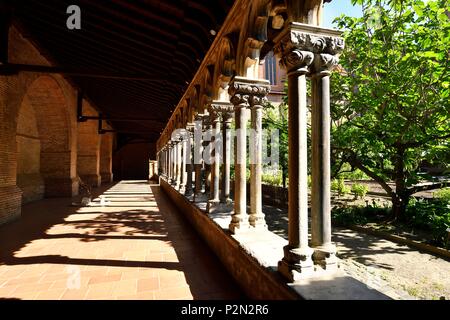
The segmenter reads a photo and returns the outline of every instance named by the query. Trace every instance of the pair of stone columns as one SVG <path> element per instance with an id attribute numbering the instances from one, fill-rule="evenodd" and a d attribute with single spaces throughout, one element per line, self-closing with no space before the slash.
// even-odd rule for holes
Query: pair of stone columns
<path id="1" fill-rule="evenodd" d="M 198 114 L 195 116 L 194 131 L 194 163 L 195 177 L 194 198 L 194 202 L 202 202 L 207 201 L 206 186 L 207 172 L 203 157 L 204 149 L 206 145 L 203 139 L 203 132 L 207 126 L 206 122 L 207 122 L 209 116 L 206 114 Z"/>
<path id="2" fill-rule="evenodd" d="M 189 138 L 189 134 L 187 130 L 183 129 L 176 133 L 168 144 L 169 148 L 169 179 L 172 184 L 173 185 L 178 188 L 180 192 L 185 192 L 185 188 L 188 181 L 188 175 L 186 171 L 189 160 L 190 148 Z"/>
<path id="3" fill-rule="evenodd" d="M 289 120 L 289 195 L 288 212 L 289 224 L 288 233 L 289 243 L 284 249 L 284 257 L 279 264 L 279 271 L 289 279 L 293 281 L 308 277 L 316 270 L 315 265 L 319 265 L 324 269 L 332 270 L 336 269 L 335 247 L 331 241 L 330 169 L 330 99 L 329 95 L 330 69 L 338 63 L 337 54 L 342 51 L 344 44 L 337 31 L 292 22 L 289 27 L 274 40 L 276 44 L 274 51 L 280 58 L 280 64 L 287 69 L 288 79 Z M 311 176 L 312 180 L 311 201 L 312 237 L 310 246 L 308 240 L 308 228 L 307 139 L 307 77 L 311 77 L 312 103 L 312 117 L 311 121 L 312 135 L 312 167 Z"/>
<path id="4" fill-rule="evenodd" d="M 262 108 L 266 102 L 267 96 L 270 90 L 270 83 L 266 80 L 256 80 L 240 77 L 235 77 L 229 87 L 230 100 L 234 106 L 236 130 L 235 157 L 235 179 L 234 202 L 234 210 L 229 228 L 232 233 L 238 233 L 247 231 L 252 227 L 259 229 L 265 229 L 267 228 L 262 210 L 262 191 L 261 187 L 262 167 Z M 247 111 L 249 108 L 251 112 L 251 126 L 252 132 L 250 140 L 250 215 L 247 214 L 247 182 L 246 178 L 247 158 Z"/>
<path id="5" fill-rule="evenodd" d="M 231 143 L 231 126 L 233 107 L 231 103 L 222 101 L 213 101 L 209 107 L 210 120 L 212 124 L 212 135 L 210 145 L 213 149 L 213 156 L 211 159 L 211 183 L 210 198 L 208 202 L 207 209 L 208 212 L 213 212 L 217 210 L 224 211 L 230 211 L 229 206 L 231 202 L 230 197 L 230 171 L 231 161 L 230 157 Z M 223 164 L 222 169 L 222 175 L 221 172 L 221 164 Z M 222 186 L 220 186 L 220 182 L 222 179 Z"/>

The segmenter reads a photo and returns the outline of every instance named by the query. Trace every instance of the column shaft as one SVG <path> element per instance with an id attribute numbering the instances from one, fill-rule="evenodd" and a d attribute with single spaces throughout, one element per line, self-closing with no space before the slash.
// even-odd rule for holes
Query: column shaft
<path id="1" fill-rule="evenodd" d="M 223 146 L 224 144 L 223 151 L 223 159 L 222 182 L 222 187 L 221 202 L 227 204 L 231 202 L 230 195 L 230 179 L 231 157 L 231 124 L 232 116 L 230 112 L 224 113 L 223 126 Z"/>
<path id="2" fill-rule="evenodd" d="M 317 73 L 313 76 L 312 87 L 312 132 L 312 181 L 311 204 L 312 230 L 312 245 L 315 249 L 313 260 L 325 268 L 335 267 L 336 263 L 336 259 L 335 254 L 336 250 L 331 240 L 331 189 L 330 182 L 331 178 L 330 159 L 330 127 L 331 123 L 330 116 L 330 72 L 326 70 Z"/>
<path id="3" fill-rule="evenodd" d="M 252 133 L 250 147 L 251 156 L 250 169 L 250 215 L 249 219 L 250 225 L 260 228 L 267 228 L 262 210 L 262 132 L 262 105 L 256 104 L 251 107 L 251 123 Z"/>
<path id="4" fill-rule="evenodd" d="M 219 116 L 216 116 L 215 122 L 214 120 L 213 125 L 214 133 L 213 131 L 214 140 L 213 144 L 214 150 L 214 158 L 212 162 L 212 179 L 211 183 L 212 191 L 212 200 L 218 202 L 220 201 L 219 197 L 220 187 L 219 183 L 220 179 L 220 174 L 221 150 L 220 146 L 221 140 L 219 136 L 220 134 L 220 123 Z"/>
<path id="5" fill-rule="evenodd" d="M 307 162 L 307 127 L 308 119 L 306 75 L 309 70 L 309 66 L 314 57 L 313 53 L 306 51 L 294 50 L 289 52 L 285 52 L 282 59 L 288 70 L 288 128 L 289 144 L 288 159 L 289 163 L 288 170 L 289 179 L 288 196 L 288 245 L 284 247 L 284 258 L 279 262 L 278 269 L 281 273 L 291 281 L 298 280 L 302 278 L 309 277 L 314 271 L 312 256 L 313 251 L 308 244 L 308 188 L 307 177 L 308 173 Z"/>
<path id="6" fill-rule="evenodd" d="M 186 159 L 187 173 L 186 185 L 185 194 L 186 196 L 190 196 L 193 194 L 193 190 L 192 186 L 193 182 L 192 177 L 194 165 L 194 162 L 192 158 L 193 132 L 193 125 L 191 124 L 187 129 L 188 138 L 189 140 L 187 144 L 186 154 L 185 161 Z"/>
<path id="7" fill-rule="evenodd" d="M 231 232 L 235 233 L 240 229 L 247 230 L 249 225 L 246 204 L 246 159 L 247 133 L 246 124 L 247 120 L 246 111 L 246 104 L 235 105 L 236 136 L 235 151 L 235 179 L 234 202 L 234 211 L 229 228 Z"/>

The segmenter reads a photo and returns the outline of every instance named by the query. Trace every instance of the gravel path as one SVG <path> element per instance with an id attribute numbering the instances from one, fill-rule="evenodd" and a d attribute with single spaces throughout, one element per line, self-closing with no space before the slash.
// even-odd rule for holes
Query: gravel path
<path id="1" fill-rule="evenodd" d="M 337 244 L 338 256 L 341 260 L 340 264 L 344 271 L 361 281 L 395 299 L 439 299 L 443 297 L 450 300 L 450 261 L 419 251 L 413 248 L 352 230 L 343 228 L 333 228 L 333 240 Z M 264 206 L 264 210 L 269 229 L 282 237 L 287 238 L 287 209 L 281 209 L 270 206 Z"/>

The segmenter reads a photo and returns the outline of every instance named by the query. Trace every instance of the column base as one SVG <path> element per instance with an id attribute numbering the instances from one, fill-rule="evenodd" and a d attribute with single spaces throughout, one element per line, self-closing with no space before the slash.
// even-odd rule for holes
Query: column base
<path id="1" fill-rule="evenodd" d="M 249 218 L 249 223 L 252 227 L 257 229 L 260 230 L 266 230 L 268 229 L 267 225 L 265 221 L 265 215 L 261 213 L 255 214 L 250 213 Z"/>
<path id="2" fill-rule="evenodd" d="M 208 213 L 212 213 L 217 212 L 218 208 L 219 208 L 220 202 L 218 199 L 211 199 L 213 200 L 208 200 L 207 207 L 206 209 Z"/>
<path id="3" fill-rule="evenodd" d="M 233 200 L 231 198 L 227 197 L 228 198 L 221 198 L 221 201 L 220 199 L 221 204 L 226 205 L 233 205 Z"/>
<path id="4" fill-rule="evenodd" d="M 232 203 L 228 204 L 222 203 L 220 202 L 214 205 L 216 206 L 214 207 L 212 212 L 209 213 L 229 213 L 233 212 L 234 208 L 234 207 Z"/>
<path id="5" fill-rule="evenodd" d="M 249 232 L 251 229 L 250 225 L 248 222 L 248 217 L 247 215 L 238 217 L 232 213 L 232 221 L 230 222 L 229 229 L 232 234 L 240 234 Z"/>
<path id="6" fill-rule="evenodd" d="M 314 274 L 314 264 L 312 258 L 314 251 L 312 248 L 293 248 L 289 246 L 284 246 L 284 257 L 278 264 L 278 271 L 286 278 L 291 282 L 293 282 L 307 278 L 311 278 Z"/>
<path id="7" fill-rule="evenodd" d="M 184 194 L 186 197 L 190 197 L 193 196 L 193 190 L 191 187 L 190 190 L 187 186 L 184 193 Z"/>
<path id="8" fill-rule="evenodd" d="M 203 193 L 199 193 L 201 194 L 195 194 L 194 197 L 193 201 L 196 203 L 205 202 L 209 201 L 208 200 L 208 195 Z"/>
<path id="9" fill-rule="evenodd" d="M 315 264 L 321 266 L 324 270 L 332 272 L 337 271 L 338 267 L 338 260 L 336 256 L 336 249 L 335 245 L 331 244 L 329 245 L 318 247 L 314 247 L 314 252 L 312 258 Z"/>

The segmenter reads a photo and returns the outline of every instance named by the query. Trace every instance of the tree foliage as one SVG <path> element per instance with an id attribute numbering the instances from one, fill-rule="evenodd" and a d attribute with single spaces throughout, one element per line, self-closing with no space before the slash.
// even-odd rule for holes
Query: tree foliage
<path id="1" fill-rule="evenodd" d="M 449 104 L 450 88 L 449 58 L 450 52 L 450 25 L 449 0 L 431 0 L 426 2 L 419 0 L 392 1 L 386 0 L 352 0 L 362 6 L 364 15 L 360 18 L 342 16 L 337 19 L 339 27 L 344 29 L 346 48 L 340 59 L 344 71 L 333 75 L 332 98 L 332 112 L 333 124 L 332 135 L 333 157 L 337 164 L 348 162 L 378 182 L 391 197 L 396 218 L 402 218 L 410 196 L 417 192 L 442 186 L 442 183 L 421 183 L 425 177 L 419 173 L 421 163 L 448 164 L 450 159 L 450 108 Z M 386 183 L 391 180 L 395 181 L 395 189 Z"/>

